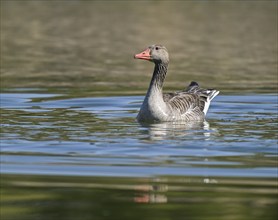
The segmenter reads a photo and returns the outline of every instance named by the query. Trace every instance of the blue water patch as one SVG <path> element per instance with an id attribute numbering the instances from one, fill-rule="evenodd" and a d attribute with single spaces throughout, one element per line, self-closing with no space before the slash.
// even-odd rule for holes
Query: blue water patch
<path id="1" fill-rule="evenodd" d="M 277 96 L 272 94 L 224 95 L 218 96 L 211 105 L 207 117 L 206 122 L 198 124 L 185 123 L 171 123 L 139 124 L 135 119 L 143 99 L 142 96 L 83 97 L 77 98 L 68 98 L 60 94 L 19 93 L 1 93 L 2 120 L 1 145 L 1 172 L 6 173 L 46 174 L 53 175 L 147 176 L 156 175 L 186 175 L 242 177 L 274 177 L 278 174 L 275 164 L 277 157 Z"/>

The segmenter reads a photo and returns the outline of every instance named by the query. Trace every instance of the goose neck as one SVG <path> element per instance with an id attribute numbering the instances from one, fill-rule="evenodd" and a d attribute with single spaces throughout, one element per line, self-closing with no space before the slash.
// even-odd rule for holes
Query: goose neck
<path id="1" fill-rule="evenodd" d="M 163 85 L 166 75 L 168 67 L 168 64 L 162 63 L 156 63 L 155 65 L 153 74 L 150 86 L 150 88 L 155 88 L 161 90 L 162 90 Z"/>

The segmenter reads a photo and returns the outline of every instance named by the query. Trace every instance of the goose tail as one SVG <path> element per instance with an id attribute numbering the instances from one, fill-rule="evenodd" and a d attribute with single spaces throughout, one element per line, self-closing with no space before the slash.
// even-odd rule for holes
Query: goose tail
<path id="1" fill-rule="evenodd" d="M 198 83 L 193 81 L 192 81 L 185 91 L 189 93 L 197 94 L 199 96 L 200 100 L 200 107 L 204 114 L 206 115 L 209 108 L 211 102 L 219 93 L 219 91 L 214 89 L 204 89 L 200 88 Z"/>
<path id="2" fill-rule="evenodd" d="M 203 111 L 205 115 L 206 115 L 210 105 L 212 99 L 216 97 L 219 93 L 220 92 L 214 89 L 209 89 L 207 90 L 208 94 L 206 101 L 204 102 L 204 106 Z"/>

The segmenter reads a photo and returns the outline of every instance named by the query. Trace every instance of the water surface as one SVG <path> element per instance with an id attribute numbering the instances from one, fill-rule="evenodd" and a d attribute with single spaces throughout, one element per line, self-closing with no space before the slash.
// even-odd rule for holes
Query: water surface
<path id="1" fill-rule="evenodd" d="M 144 216 L 151 219 L 160 212 L 171 213 L 166 209 L 171 207 L 178 212 L 175 216 L 184 216 L 190 203 L 192 216 L 197 216 L 196 211 L 207 203 L 212 203 L 214 207 L 221 205 L 225 210 L 223 216 L 229 215 L 234 216 L 238 209 L 252 201 L 253 205 L 261 210 L 260 214 L 253 214 L 254 219 L 264 216 L 276 216 L 275 207 L 277 203 L 276 195 L 277 163 L 277 96 L 269 94 L 229 95 L 220 95 L 213 101 L 206 123 L 174 123 L 140 124 L 135 121 L 143 96 L 130 96 L 78 98 L 65 98 L 64 94 L 26 93 L 1 93 L 2 116 L 1 171 L 5 178 L 2 183 L 5 187 L 3 201 L 7 216 L 14 216 L 6 210 L 22 209 L 28 218 L 32 218 L 32 210 L 19 203 L 13 207 L 9 201 L 26 200 L 11 189 L 15 187 L 21 195 L 32 189 L 30 198 L 34 197 L 33 201 L 49 202 L 58 196 L 51 191 L 58 190 L 60 199 L 67 201 L 63 206 L 66 210 L 76 202 L 83 204 L 82 208 L 77 208 L 73 218 L 78 218 L 84 209 L 88 218 L 95 217 L 96 213 L 89 211 L 86 207 L 95 210 L 99 206 L 92 208 L 91 202 L 100 199 L 112 204 L 120 202 L 127 207 L 140 203 L 167 203 L 167 206 L 158 207 L 154 214 Z M 40 206 L 41 214 L 47 212 L 46 216 L 50 217 L 52 212 L 63 215 L 65 211 L 58 209 L 53 201 L 49 207 Z M 114 215 L 110 205 L 103 205 L 103 213 L 97 213 L 105 219 Z M 64 190 L 69 190 L 75 201 L 67 200 Z M 250 212 L 243 210 L 238 213 L 243 217 Z M 81 190 L 87 197 L 82 196 Z M 144 209 L 150 207 L 138 207 Z M 234 209 L 229 206 L 238 207 Z"/>

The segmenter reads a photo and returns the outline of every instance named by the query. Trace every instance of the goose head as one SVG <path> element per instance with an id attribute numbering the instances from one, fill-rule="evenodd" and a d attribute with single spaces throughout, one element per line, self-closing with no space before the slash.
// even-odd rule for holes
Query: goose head
<path id="1" fill-rule="evenodd" d="M 150 46 L 142 52 L 134 55 L 134 58 L 137 59 L 141 59 L 150 61 L 156 63 L 154 64 L 163 63 L 168 64 L 169 60 L 169 55 L 167 50 L 166 47 L 165 47 L 161 45 L 152 45 Z"/>

